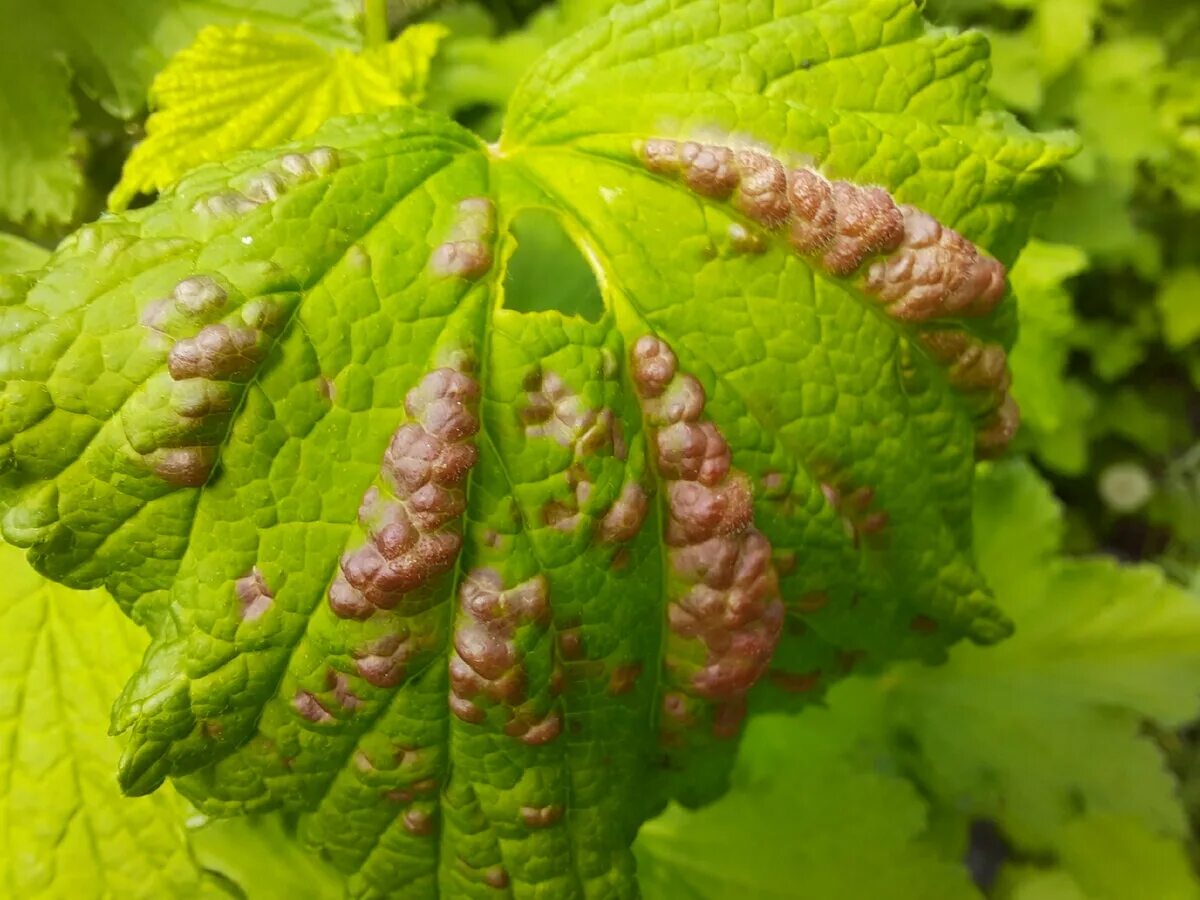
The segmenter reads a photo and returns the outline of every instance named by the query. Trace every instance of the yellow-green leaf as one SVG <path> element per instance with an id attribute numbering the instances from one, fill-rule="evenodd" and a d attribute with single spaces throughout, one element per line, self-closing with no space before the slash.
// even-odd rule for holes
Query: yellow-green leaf
<path id="1" fill-rule="evenodd" d="M 153 82 L 150 99 L 155 111 L 147 122 L 148 137 L 133 150 L 109 202 L 114 209 L 124 208 L 137 193 L 160 190 L 175 183 L 182 174 L 202 163 L 223 159 L 241 149 L 267 147 L 308 135 L 329 118 L 421 102 L 424 97 L 431 61 L 446 31 L 441 25 L 418 25 L 405 30 L 392 43 L 355 52 L 339 48 L 331 51 L 304 37 L 243 24 L 235 27 L 208 27 L 200 33 L 194 43 L 174 57 Z"/>

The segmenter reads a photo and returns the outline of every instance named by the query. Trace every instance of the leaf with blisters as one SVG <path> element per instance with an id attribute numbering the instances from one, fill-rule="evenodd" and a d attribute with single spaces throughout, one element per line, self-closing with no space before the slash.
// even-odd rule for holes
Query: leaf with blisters
<path id="1" fill-rule="evenodd" d="M 908 657 L 936 660 L 960 636 L 988 642 L 1008 632 L 971 560 L 970 489 L 976 451 L 997 452 L 1014 425 L 1004 349 L 1013 321 L 1002 278 L 1062 149 L 982 110 L 985 44 L 926 28 L 910 3 L 651 1 L 619 7 L 544 56 L 517 93 L 502 140 L 491 146 L 443 118 L 408 108 L 330 123 L 307 140 L 194 171 L 152 206 L 90 225 L 60 248 L 43 273 L 0 280 L 4 529 L 51 576 L 79 586 L 105 583 L 155 640 L 114 711 L 114 727 L 131 735 L 120 773 L 126 791 L 143 794 L 168 777 L 210 814 L 283 809 L 299 815 L 299 835 L 349 876 L 354 896 L 633 896 L 631 843 L 639 825 L 672 798 L 697 805 L 724 790 L 746 712 L 802 705 L 851 669 Z M 524 302 L 504 276 L 522 251 L 516 217 L 533 209 L 552 218 L 591 266 L 603 304 L 590 319 Z"/>

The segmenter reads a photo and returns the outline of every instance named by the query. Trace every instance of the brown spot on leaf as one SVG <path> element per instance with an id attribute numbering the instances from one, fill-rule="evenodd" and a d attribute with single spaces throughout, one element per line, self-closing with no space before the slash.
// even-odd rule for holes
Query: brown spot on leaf
<path id="1" fill-rule="evenodd" d="M 804 693 L 814 690 L 821 682 L 821 669 L 815 669 L 805 673 L 795 673 L 778 670 L 772 670 L 767 674 L 771 681 L 782 690 L 792 693 Z"/>
<path id="2" fill-rule="evenodd" d="M 938 622 L 934 619 L 924 614 L 919 614 L 914 616 L 910 623 L 910 628 L 914 631 L 923 634 L 933 634 L 937 632 L 939 628 Z"/>
<path id="3" fill-rule="evenodd" d="M 406 810 L 402 817 L 403 826 L 407 832 L 415 836 L 431 836 L 435 830 L 434 818 L 432 813 L 418 808 L 411 808 Z"/>
<path id="4" fill-rule="evenodd" d="M 791 603 L 790 606 L 794 611 L 805 614 L 809 614 L 814 613 L 822 609 L 828 604 L 829 600 L 827 592 L 823 591 L 815 591 L 807 594 L 798 600 Z"/>
<path id="5" fill-rule="evenodd" d="M 302 717 L 314 723 L 323 723 L 332 721 L 333 717 L 328 710 L 324 707 L 313 693 L 300 689 L 293 698 L 293 706 Z"/>
<path id="6" fill-rule="evenodd" d="M 240 612 L 243 620 L 254 621 L 263 615 L 271 606 L 273 602 L 273 597 L 260 570 L 255 565 L 248 574 L 238 579 L 235 583 L 235 591 L 241 606 Z"/>
<path id="7" fill-rule="evenodd" d="M 643 665 L 639 662 L 617 665 L 612 671 L 609 681 L 608 690 L 611 695 L 616 696 L 627 694 L 633 691 L 643 670 Z"/>
<path id="8" fill-rule="evenodd" d="M 998 261 L 981 255 L 975 245 L 953 230 L 942 226 L 935 218 L 912 206 L 905 206 L 900 208 L 903 218 L 903 242 L 895 254 L 872 265 L 866 277 L 866 289 L 885 304 L 890 315 L 903 320 L 918 322 L 938 317 L 975 316 L 988 314 L 1004 296 L 1006 271 Z"/>
<path id="9" fill-rule="evenodd" d="M 498 890 L 502 890 L 508 887 L 510 882 L 509 876 L 506 870 L 500 865 L 490 867 L 484 871 L 482 876 L 484 884 L 490 887 Z"/>
<path id="10" fill-rule="evenodd" d="M 520 817 L 528 828 L 546 828 L 556 823 L 562 817 L 563 807 L 558 804 L 551 804 L 543 807 L 522 806 L 520 810 Z"/>
<path id="11" fill-rule="evenodd" d="M 258 330 L 249 328 L 232 328 L 222 323 L 204 326 L 195 337 L 182 339 L 174 344 L 168 356 L 168 371 L 173 379 L 205 378 L 220 380 L 244 380 L 253 374 L 263 359 L 264 351 L 261 342 L 262 335 Z"/>
<path id="12" fill-rule="evenodd" d="M 166 449 L 157 451 L 149 457 L 155 474 L 171 485 L 182 487 L 200 487 L 206 484 L 211 476 L 218 457 L 218 448 L 209 446 L 198 446 Z"/>

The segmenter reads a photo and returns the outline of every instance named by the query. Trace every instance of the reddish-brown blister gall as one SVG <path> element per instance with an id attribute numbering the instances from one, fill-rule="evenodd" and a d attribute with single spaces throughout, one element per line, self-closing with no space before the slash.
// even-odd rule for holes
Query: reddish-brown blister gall
<path id="1" fill-rule="evenodd" d="M 645 520 L 649 509 L 649 496 L 644 488 L 635 482 L 628 482 L 623 485 L 621 493 L 600 521 L 597 531 L 597 537 L 604 543 L 622 543 L 630 540 L 637 534 Z"/>
<path id="2" fill-rule="evenodd" d="M 921 322 L 940 317 L 971 316 L 985 315 L 993 310 L 1004 296 L 1006 271 L 998 261 L 981 255 L 975 245 L 953 230 L 943 226 L 932 216 L 912 206 L 903 206 L 901 210 L 904 220 L 904 238 L 897 253 L 872 265 L 866 277 L 866 290 L 880 299 L 886 306 L 890 315 L 905 321 Z"/>
<path id="3" fill-rule="evenodd" d="M 329 606 L 339 618 L 368 619 L 376 609 L 390 609 L 453 567 L 461 548 L 460 520 L 465 508 L 465 482 L 478 454 L 471 440 L 479 428 L 477 409 L 480 391 L 476 381 L 458 370 L 445 367 L 430 372 L 406 395 L 405 410 L 414 420 L 396 430 L 383 457 L 380 474 L 382 484 L 372 486 L 365 492 L 358 511 L 358 521 L 369 540 L 343 556 L 339 573 L 328 591 Z"/>
<path id="4" fill-rule="evenodd" d="M 435 274 L 446 277 L 456 277 L 473 280 L 481 277 L 489 271 L 493 262 L 492 240 L 495 234 L 495 213 L 493 204 L 488 198 L 475 197 L 462 200 L 456 208 L 456 219 L 445 241 L 435 248 L 430 259 L 430 268 Z"/>
<path id="5" fill-rule="evenodd" d="M 207 483 L 216 465 L 219 450 L 212 446 L 195 446 L 168 449 L 157 451 L 148 457 L 154 472 L 167 483 L 180 487 L 201 487 Z"/>
<path id="6" fill-rule="evenodd" d="M 547 828 L 561 819 L 563 812 L 563 807 L 557 803 L 541 807 L 523 806 L 520 810 L 521 820 L 530 828 Z"/>
<path id="7" fill-rule="evenodd" d="M 727 198 L 738 184 L 739 176 L 733 151 L 724 146 L 686 142 L 680 147 L 679 155 L 682 166 L 684 180 L 691 189 L 703 195 L 719 199 Z"/>
<path id="8" fill-rule="evenodd" d="M 293 708 L 304 718 L 315 723 L 324 723 L 332 721 L 333 717 L 330 713 L 311 692 L 302 690 L 297 692 L 293 699 Z"/>
<path id="9" fill-rule="evenodd" d="M 526 711 L 517 709 L 526 701 L 527 681 L 524 659 L 517 645 L 518 633 L 530 628 L 543 632 L 549 627 L 548 583 L 540 575 L 505 590 L 498 572 L 486 567 L 473 570 L 463 581 L 459 594 L 460 615 L 454 634 L 454 648 L 449 664 L 451 693 L 450 708 L 463 721 L 473 724 L 483 723 L 488 707 L 499 706 L 507 711 L 506 733 L 530 743 L 544 742 L 556 736 L 561 725 L 554 710 L 531 719 Z"/>
<path id="10" fill-rule="evenodd" d="M 675 353 L 659 338 L 645 336 L 636 343 L 631 354 L 633 376 L 654 443 L 656 467 L 665 484 L 668 521 L 665 534 L 670 572 L 667 623 L 673 641 L 702 643 L 706 660 L 697 670 L 692 652 L 668 646 L 666 681 L 674 688 L 663 695 L 664 729 L 677 737 L 692 719 L 688 696 L 712 703 L 714 736 L 729 737 L 737 732 L 746 694 L 764 673 L 781 634 L 784 614 L 769 541 L 753 527 L 753 498 L 748 477 L 732 467 L 732 451 L 714 423 L 702 420 L 705 395 L 693 376 L 679 372 Z"/>
<path id="11" fill-rule="evenodd" d="M 792 213 L 788 197 L 788 181 L 787 174 L 782 164 L 772 156 L 756 151 L 741 151 L 735 156 L 740 178 L 734 204 L 741 212 L 768 229 L 775 229 L 786 223 Z"/>
<path id="12" fill-rule="evenodd" d="M 1015 435 L 1020 423 L 1020 410 L 1011 396 L 1006 396 L 1001 403 L 985 420 L 976 436 L 976 444 L 977 454 L 984 458 L 992 458 L 1003 453 Z"/>
<path id="13" fill-rule="evenodd" d="M 253 374 L 263 359 L 262 336 L 256 329 L 235 328 L 219 323 L 203 327 L 195 337 L 182 339 L 174 344 L 168 356 L 168 371 L 173 379 L 204 378 L 222 380 L 244 380 Z"/>
<path id="14" fill-rule="evenodd" d="M 833 242 L 822 256 L 821 263 L 828 272 L 839 277 L 852 274 L 870 257 L 883 252 L 889 252 L 899 246 L 904 234 L 903 216 L 888 193 L 880 188 L 865 188 L 843 181 L 836 181 L 831 184 L 832 197 L 837 213 L 836 235 Z"/>
<path id="15" fill-rule="evenodd" d="M 235 583 L 235 591 L 240 604 L 241 618 L 245 621 L 253 621 L 261 617 L 271 606 L 273 602 L 273 596 L 260 570 L 255 565 L 248 574 L 238 579 Z"/>
<path id="16" fill-rule="evenodd" d="M 651 139 L 644 142 L 641 146 L 641 156 L 646 166 L 649 170 L 658 174 L 670 175 L 677 174 L 681 165 L 679 156 L 680 152 L 678 143 L 672 140 L 662 139 Z"/>
<path id="17" fill-rule="evenodd" d="M 788 197 L 792 213 L 790 239 L 793 249 L 804 255 L 812 255 L 824 252 L 834 242 L 838 218 L 831 185 L 824 177 L 809 169 L 797 169 L 788 174 Z"/>

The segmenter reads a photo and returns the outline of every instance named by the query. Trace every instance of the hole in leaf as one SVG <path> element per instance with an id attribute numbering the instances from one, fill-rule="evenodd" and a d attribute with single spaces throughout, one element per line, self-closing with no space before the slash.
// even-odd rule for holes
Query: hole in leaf
<path id="1" fill-rule="evenodd" d="M 556 216 L 546 211 L 533 209 L 518 213 L 511 227 L 511 233 L 516 243 L 516 249 L 509 260 L 504 284 L 505 308 L 521 312 L 557 311 L 567 315 L 578 315 L 590 321 L 598 321 L 604 312 L 604 302 L 594 272 Z"/>

